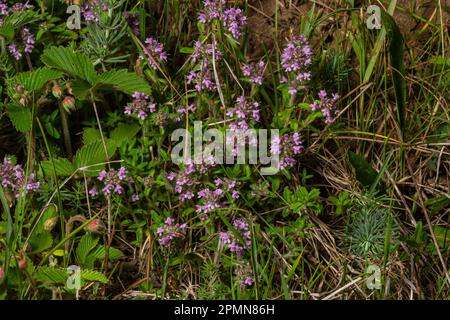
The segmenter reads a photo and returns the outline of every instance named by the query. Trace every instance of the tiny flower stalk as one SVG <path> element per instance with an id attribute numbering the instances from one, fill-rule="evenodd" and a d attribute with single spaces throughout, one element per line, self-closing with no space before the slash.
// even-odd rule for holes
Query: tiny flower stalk
<path id="1" fill-rule="evenodd" d="M 74 98 L 69 96 L 66 96 L 62 102 L 58 102 L 59 112 L 60 110 L 61 121 L 63 132 L 66 151 L 69 159 L 72 159 L 73 155 L 71 141 L 69 124 L 68 123 L 68 110 L 72 107 L 74 106 Z"/>

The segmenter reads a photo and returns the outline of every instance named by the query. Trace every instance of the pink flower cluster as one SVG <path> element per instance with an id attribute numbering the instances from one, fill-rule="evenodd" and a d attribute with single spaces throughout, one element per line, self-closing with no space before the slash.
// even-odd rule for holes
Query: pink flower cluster
<path id="1" fill-rule="evenodd" d="M 194 51 L 191 56 L 192 61 L 195 63 L 199 61 L 198 65 L 194 69 L 190 71 L 187 77 L 187 82 L 194 84 L 197 91 L 200 92 L 203 90 L 212 91 L 216 90 L 217 86 L 214 77 L 213 65 L 212 62 L 214 57 L 216 63 L 220 61 L 222 57 L 221 52 L 217 48 L 217 44 L 205 44 L 197 40 L 194 45 Z"/>
<path id="2" fill-rule="evenodd" d="M 156 70 L 158 69 L 158 64 L 157 60 L 164 62 L 167 62 L 168 55 L 167 54 L 164 50 L 163 44 L 151 37 L 150 37 L 145 40 L 146 48 L 150 54 L 152 58 L 153 59 L 149 59 L 149 61 L 153 69 Z"/>
<path id="3" fill-rule="evenodd" d="M 262 60 L 257 63 L 254 62 L 249 64 L 242 64 L 242 71 L 244 75 L 244 76 L 248 77 L 250 82 L 252 83 L 261 85 L 262 84 L 266 63 Z"/>
<path id="4" fill-rule="evenodd" d="M 171 244 L 174 239 L 178 239 L 183 238 L 187 229 L 187 225 L 178 223 L 174 224 L 174 218 L 168 217 L 165 221 L 164 225 L 158 228 L 156 233 L 159 237 L 158 242 L 164 247 L 168 248 Z"/>
<path id="5" fill-rule="evenodd" d="M 196 106 L 192 104 L 190 105 L 177 108 L 176 113 L 177 111 L 178 116 L 174 119 L 175 122 L 179 122 L 182 121 L 188 112 L 192 113 L 196 111 Z"/>
<path id="6" fill-rule="evenodd" d="M 311 74 L 307 69 L 310 64 L 311 66 L 313 53 L 311 48 L 306 38 L 302 34 L 301 36 L 295 37 L 290 41 L 288 43 L 284 49 L 281 56 L 281 63 L 283 70 L 287 73 L 292 75 L 291 79 L 289 79 L 290 85 L 289 94 L 294 95 L 297 91 L 301 83 L 305 81 L 310 80 Z M 282 82 L 286 82 L 289 80 L 285 77 Z"/>
<path id="7" fill-rule="evenodd" d="M 244 13 L 240 8 L 225 8 L 226 0 L 204 0 L 204 11 L 199 14 L 199 21 L 203 24 L 209 23 L 216 19 L 222 20 L 223 26 L 232 34 L 234 38 L 239 39 L 242 33 L 243 28 L 247 22 L 247 18 Z M 223 12 L 223 15 L 220 13 Z"/>
<path id="8" fill-rule="evenodd" d="M 294 166 L 297 162 L 295 157 L 301 153 L 303 149 L 302 143 L 300 139 L 300 136 L 297 132 L 291 135 L 289 134 L 285 134 L 280 137 L 273 138 L 271 144 L 271 153 L 274 155 L 279 155 L 279 168 L 283 169 Z"/>
<path id="9" fill-rule="evenodd" d="M 238 257 L 242 257 L 246 248 L 250 247 L 251 243 L 251 234 L 248 223 L 246 219 L 235 219 L 233 222 L 233 226 L 244 242 L 240 241 L 235 235 L 232 231 L 224 232 L 220 232 L 219 236 L 221 241 L 228 247 L 230 251 L 236 253 Z"/>
<path id="10" fill-rule="evenodd" d="M 238 183 L 234 180 L 228 179 L 224 179 L 216 178 L 214 181 L 216 188 L 215 190 L 211 190 L 210 188 L 206 188 L 198 192 L 197 195 L 199 199 L 202 199 L 202 203 L 196 206 L 196 212 L 205 214 L 201 216 L 201 220 L 206 220 L 209 216 L 206 214 L 218 208 L 224 207 L 222 200 L 226 193 L 227 192 L 231 193 L 231 197 L 234 199 L 238 199 L 240 195 L 238 191 L 235 189 Z"/>
<path id="11" fill-rule="evenodd" d="M 13 192 L 18 198 L 22 187 L 25 187 L 26 191 L 34 191 L 40 188 L 40 182 L 35 180 L 34 174 L 32 174 L 27 178 L 23 169 L 21 165 L 14 165 L 11 159 L 5 157 L 2 165 L 0 162 L 0 178 L 2 187 Z"/>
<path id="12" fill-rule="evenodd" d="M 215 158 L 207 158 L 202 161 L 195 161 L 191 160 L 187 163 L 185 168 L 177 173 L 171 172 L 167 177 L 168 181 L 173 181 L 175 184 L 175 192 L 179 195 L 179 199 L 182 201 L 188 200 L 194 198 L 193 186 L 199 183 L 197 180 L 199 176 L 207 172 L 209 168 L 215 167 L 216 163 Z"/>
<path id="13" fill-rule="evenodd" d="M 18 42 L 12 42 L 8 47 L 8 49 L 11 54 L 16 60 L 20 60 L 23 54 L 23 52 L 27 53 L 31 53 L 33 51 L 35 42 L 35 38 L 33 34 L 31 34 L 28 28 L 23 28 L 20 33 L 20 41 Z"/>
<path id="14" fill-rule="evenodd" d="M 110 196 L 113 192 L 114 193 L 119 195 L 124 193 L 124 189 L 122 184 L 126 179 L 128 171 L 125 167 L 121 167 L 119 170 L 111 169 L 107 171 L 104 170 L 100 172 L 97 179 L 103 183 L 102 193 L 106 196 Z M 90 189 L 89 193 L 91 196 L 95 196 L 99 194 L 95 186 Z"/>
<path id="15" fill-rule="evenodd" d="M 227 146 L 231 148 L 231 153 L 235 156 L 239 155 L 242 148 L 245 148 L 246 144 L 255 145 L 257 144 L 257 137 L 255 136 L 247 135 L 250 122 L 260 122 L 260 113 L 259 104 L 256 102 L 250 102 L 243 96 L 239 96 L 236 101 L 235 107 L 227 111 L 226 115 L 233 118 L 229 125 L 232 134 L 226 136 Z"/>
<path id="16" fill-rule="evenodd" d="M 336 103 L 339 98 L 339 95 L 335 93 L 332 94 L 331 97 L 327 97 L 327 93 L 325 90 L 321 90 L 318 95 L 320 100 L 320 102 L 315 101 L 315 102 L 311 104 L 311 108 L 313 111 L 320 110 L 325 118 L 326 123 L 329 124 L 333 122 L 338 113 L 338 109 Z"/>
<path id="17" fill-rule="evenodd" d="M 98 22 L 99 20 L 99 15 L 103 12 L 108 11 L 109 7 L 107 3 L 101 0 L 90 0 L 85 3 L 81 9 L 81 13 L 83 14 L 83 17 L 86 22 Z"/>
<path id="18" fill-rule="evenodd" d="M 125 109 L 124 113 L 128 115 L 136 115 L 139 119 L 144 120 L 148 117 L 148 113 L 152 113 L 156 111 L 156 106 L 154 103 L 150 103 L 149 101 L 149 97 L 143 93 L 141 92 L 136 92 L 132 95 L 133 99 L 132 103 L 126 106 Z"/>
<path id="19" fill-rule="evenodd" d="M 245 26 L 247 22 L 247 18 L 244 14 L 242 10 L 239 8 L 229 8 L 224 11 L 223 18 L 223 24 L 233 36 L 235 39 L 239 39 L 241 36 L 243 27 Z"/>
<path id="20" fill-rule="evenodd" d="M 253 271 L 248 261 L 247 262 L 241 261 L 240 262 L 236 264 L 235 271 L 235 273 L 240 283 L 241 288 L 245 287 L 249 287 L 253 285 L 254 283 Z"/>

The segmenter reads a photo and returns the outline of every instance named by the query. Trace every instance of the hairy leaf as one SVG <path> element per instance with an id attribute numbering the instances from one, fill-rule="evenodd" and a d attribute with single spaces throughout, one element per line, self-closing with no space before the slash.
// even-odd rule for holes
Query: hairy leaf
<path id="1" fill-rule="evenodd" d="M 45 85 L 50 81 L 62 77 L 63 73 L 59 71 L 51 69 L 47 67 L 42 67 L 44 68 L 39 68 L 32 71 L 26 72 L 21 73 L 15 76 L 13 82 L 15 84 L 20 84 L 28 91 L 38 91 L 42 90 Z"/>
<path id="2" fill-rule="evenodd" d="M 135 73 L 131 73 L 124 69 L 119 70 L 114 70 L 106 72 L 100 75 L 99 76 L 95 84 L 96 88 L 100 88 L 103 86 L 111 86 L 117 90 L 122 91 L 128 94 L 131 94 L 135 92 L 142 92 L 146 94 L 151 94 L 151 89 L 147 82 Z"/>
<path id="3" fill-rule="evenodd" d="M 73 51 L 71 48 L 61 47 L 52 47 L 45 49 L 41 59 L 47 66 L 60 70 L 69 75 L 86 81 L 92 84 L 96 81 L 97 75 L 94 67 L 92 63 L 87 56 L 82 53 Z"/>

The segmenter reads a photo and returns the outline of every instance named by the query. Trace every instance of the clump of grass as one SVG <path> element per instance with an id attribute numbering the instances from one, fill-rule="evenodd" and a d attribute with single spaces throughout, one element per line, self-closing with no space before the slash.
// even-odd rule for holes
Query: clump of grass
<path id="1" fill-rule="evenodd" d="M 382 199 L 369 194 L 356 197 L 353 199 L 347 223 L 345 229 L 345 242 L 349 251 L 354 254 L 362 258 L 369 258 L 367 257 L 379 258 L 383 256 L 385 248 L 386 241 L 395 240 L 398 236 L 398 226 L 392 216 L 390 208 L 382 205 Z"/>

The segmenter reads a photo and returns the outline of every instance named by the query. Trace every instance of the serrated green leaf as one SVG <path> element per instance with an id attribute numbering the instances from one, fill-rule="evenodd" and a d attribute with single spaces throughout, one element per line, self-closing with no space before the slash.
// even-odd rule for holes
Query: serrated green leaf
<path id="1" fill-rule="evenodd" d="M 20 73 L 14 77 L 13 82 L 15 85 L 20 84 L 28 91 L 39 91 L 43 89 L 43 88 L 49 81 L 57 79 L 62 77 L 63 73 L 62 72 L 45 67 L 39 68 L 32 71 Z"/>
<path id="2" fill-rule="evenodd" d="M 77 259 L 80 265 L 81 266 L 85 266 L 86 259 L 90 252 L 97 246 L 99 239 L 99 238 L 94 236 L 94 235 L 88 233 L 81 238 L 76 250 Z"/>
<path id="3" fill-rule="evenodd" d="M 51 247 L 53 243 L 53 239 L 50 233 L 34 233 L 32 237 L 30 239 L 30 244 L 32 249 L 31 253 L 34 254 L 39 253 Z"/>
<path id="4" fill-rule="evenodd" d="M 91 88 L 91 86 L 87 81 L 79 79 L 75 80 L 70 83 L 71 88 L 74 95 L 78 100 L 86 100 L 88 97 L 89 91 Z"/>
<path id="5" fill-rule="evenodd" d="M 21 132 L 25 132 L 31 129 L 32 125 L 32 116 L 31 112 L 28 108 L 24 107 L 14 106 L 16 105 L 11 105 L 7 107 L 7 112 L 10 119 L 12 123 L 17 130 Z"/>
<path id="6" fill-rule="evenodd" d="M 14 28 L 12 24 L 7 22 L 6 23 L 4 22 L 0 27 L 0 36 L 4 37 L 7 42 L 10 42 L 14 37 Z"/>
<path id="7" fill-rule="evenodd" d="M 92 63 L 87 56 L 80 52 L 76 52 L 69 48 L 63 47 L 51 47 L 45 49 L 41 59 L 47 66 L 60 70 L 69 75 L 80 79 L 86 81 L 91 84 L 95 83 L 97 76 L 95 69 Z"/>
<path id="8" fill-rule="evenodd" d="M 99 75 L 95 83 L 95 86 L 97 89 L 103 86 L 111 86 L 117 90 L 130 94 L 137 92 L 142 92 L 146 94 L 151 94 L 151 88 L 147 82 L 135 73 L 129 72 L 124 69 L 119 70 L 115 70 L 109 71 Z"/>
<path id="9" fill-rule="evenodd" d="M 43 170 L 46 175 L 51 176 L 52 176 L 54 168 L 57 176 L 66 177 L 66 176 L 70 176 L 75 170 L 75 169 L 73 165 L 68 159 L 64 158 L 59 158 L 57 159 L 53 159 L 53 164 L 51 160 L 43 161 L 42 160 L 41 165 Z"/>
<path id="10" fill-rule="evenodd" d="M 32 10 L 24 10 L 26 11 L 14 12 L 10 14 L 11 15 L 5 17 L 3 23 L 12 24 L 15 29 L 17 30 L 24 25 L 32 23 L 40 19 L 38 13 Z"/>
<path id="11" fill-rule="evenodd" d="M 46 283 L 57 284 L 65 284 L 68 278 L 68 274 L 67 274 L 66 270 L 65 270 L 61 268 L 57 268 L 42 266 L 43 267 L 38 267 L 36 270 L 35 278 L 39 281 Z"/>
<path id="12" fill-rule="evenodd" d="M 99 130 L 95 128 L 85 128 L 83 131 L 83 144 L 85 145 L 101 140 L 101 135 Z"/>
<path id="13" fill-rule="evenodd" d="M 100 282 L 103 283 L 108 283 L 108 280 L 106 276 L 99 272 L 91 270 L 85 269 L 83 270 L 81 270 L 81 277 L 83 280 Z"/>
<path id="14" fill-rule="evenodd" d="M 140 131 L 141 127 L 137 125 L 133 125 L 121 123 L 111 132 L 110 137 L 110 139 L 115 141 L 119 147 L 123 142 L 128 141 L 135 137 L 135 135 Z"/>
<path id="15" fill-rule="evenodd" d="M 105 165 L 100 165 L 108 160 L 104 148 L 102 141 L 95 141 L 84 146 L 79 149 L 76 154 L 73 162 L 76 169 L 84 168 L 89 167 L 86 172 L 86 174 L 91 175 L 99 174 L 98 173 Z M 117 147 L 116 144 L 109 141 L 106 141 L 108 156 L 112 157 Z"/>

